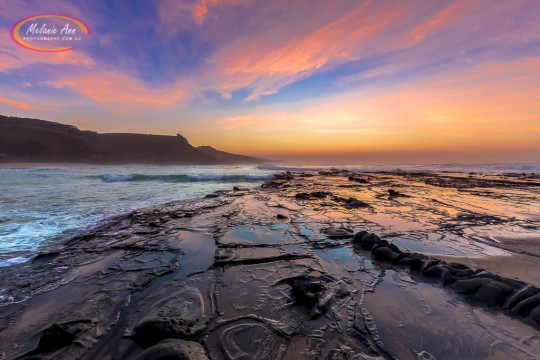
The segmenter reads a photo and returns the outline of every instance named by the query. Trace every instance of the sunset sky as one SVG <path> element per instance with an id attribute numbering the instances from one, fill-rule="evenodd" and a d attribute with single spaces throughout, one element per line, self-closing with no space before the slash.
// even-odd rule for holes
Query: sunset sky
<path id="1" fill-rule="evenodd" d="M 0 114 L 38 118 L 103 132 L 134 132 L 158 134 L 184 134 L 193 145 L 210 145 L 225 151 L 281 159 L 388 163 L 495 162 L 540 162 L 540 0 L 495 1 L 422 1 L 274 0 L 54 1 L 4 0 L 0 2 Z M 10 27 L 25 17 L 45 13 L 64 14 L 83 20 L 93 33 L 73 50 L 55 53 L 37 52 L 16 45 L 9 36 Z"/>

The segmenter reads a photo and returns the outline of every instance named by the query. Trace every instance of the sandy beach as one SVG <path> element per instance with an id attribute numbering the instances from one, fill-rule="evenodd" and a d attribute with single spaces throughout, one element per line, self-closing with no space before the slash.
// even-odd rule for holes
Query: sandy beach
<path id="1" fill-rule="evenodd" d="M 538 359 L 540 348 L 540 219 L 539 207 L 540 177 L 536 174 L 417 173 L 405 172 L 356 173 L 339 170 L 278 173 L 259 188 L 238 188 L 209 194 L 202 200 L 179 201 L 122 214 L 91 232 L 77 236 L 60 248 L 41 253 L 31 261 L 0 269 L 0 359 L 402 359 Z"/>

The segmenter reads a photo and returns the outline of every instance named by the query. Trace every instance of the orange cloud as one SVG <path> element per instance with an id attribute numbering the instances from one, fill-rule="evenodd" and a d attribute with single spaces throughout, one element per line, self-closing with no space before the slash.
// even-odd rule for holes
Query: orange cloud
<path id="1" fill-rule="evenodd" d="M 466 6 L 470 4 L 475 2 L 477 0 L 459 0 L 449 4 L 449 6 L 444 9 L 431 18 L 427 21 L 411 29 L 409 32 L 410 37 L 413 39 L 414 43 L 418 43 L 427 37 L 431 33 L 441 28 L 451 22 L 457 19 L 461 10 Z"/>
<path id="2" fill-rule="evenodd" d="M 272 43 L 263 41 L 259 39 L 241 42 L 225 49 L 222 53 L 217 55 L 213 63 L 218 64 L 220 74 L 226 79 L 217 87 L 220 92 L 227 93 L 245 87 L 252 87 L 253 93 L 247 100 L 258 98 L 261 95 L 274 93 L 283 86 L 310 75 L 316 70 L 329 67 L 340 62 L 355 60 L 377 50 L 377 47 L 386 46 L 384 39 L 379 44 L 371 44 L 386 30 L 394 23 L 399 21 L 415 4 L 403 2 L 396 5 L 385 4 L 381 6 L 375 2 L 367 1 L 356 9 L 337 20 L 305 35 L 290 36 L 284 41 Z"/>
<path id="3" fill-rule="evenodd" d="M 43 108 L 27 103 L 13 100 L 1 97 L 0 98 L 0 103 L 4 103 L 19 109 L 34 110 L 42 109 Z"/>
<path id="4" fill-rule="evenodd" d="M 193 13 L 195 20 L 200 25 L 203 21 L 204 16 L 207 12 L 208 11 L 207 7 L 207 3 L 216 4 L 217 4 L 223 0 L 201 0 L 201 3 L 194 5 L 193 9 Z"/>
<path id="5" fill-rule="evenodd" d="M 85 75 L 56 82 L 50 84 L 56 87 L 64 87 L 68 86 L 72 87 L 80 93 L 103 104 L 137 105 L 156 106 L 165 106 L 174 104 L 184 99 L 186 95 L 186 91 L 180 86 L 173 89 L 148 89 L 139 81 L 129 76 L 117 73 L 110 72 L 96 75 Z"/>
<path id="6" fill-rule="evenodd" d="M 331 97 L 298 103 L 295 110 L 285 111 L 277 106 L 265 106 L 248 114 L 216 120 L 220 131 L 213 135 L 217 145 L 234 132 L 235 141 L 222 145 L 230 150 L 242 151 L 242 141 L 238 142 L 241 136 L 249 140 L 249 150 L 255 153 L 288 152 L 334 152 L 430 149 L 442 151 L 466 150 L 470 151 L 516 149 L 526 147 L 540 150 L 538 142 L 540 135 L 540 57 L 516 62 L 482 65 L 459 73 L 395 88 L 374 94 L 367 90 L 340 94 Z"/>

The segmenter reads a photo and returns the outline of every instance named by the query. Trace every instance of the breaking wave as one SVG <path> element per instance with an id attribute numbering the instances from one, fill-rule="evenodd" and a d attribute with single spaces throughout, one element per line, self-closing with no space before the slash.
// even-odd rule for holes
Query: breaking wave
<path id="1" fill-rule="evenodd" d="M 238 182 L 251 182 L 264 180 L 270 178 L 270 175 L 237 175 L 233 174 L 223 175 L 203 175 L 171 174 L 163 175 L 141 174 L 129 174 L 125 175 L 111 174 L 103 174 L 105 175 L 93 176 L 93 178 L 98 178 L 106 182 L 151 182 L 153 181 L 169 183 L 181 183 L 204 182 L 229 182 L 233 183 Z"/>

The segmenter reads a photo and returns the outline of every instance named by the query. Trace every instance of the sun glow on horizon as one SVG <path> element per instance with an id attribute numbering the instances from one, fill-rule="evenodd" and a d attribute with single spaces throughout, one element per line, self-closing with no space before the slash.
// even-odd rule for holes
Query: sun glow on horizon
<path id="1" fill-rule="evenodd" d="M 540 12 L 540 3 L 533 1 L 508 2 L 466 1 L 433 2 L 367 1 L 312 2 L 308 8 L 301 1 L 193 0 L 184 2 L 160 1 L 134 5 L 130 12 L 116 4 L 110 9 L 103 3 L 90 4 L 80 1 L 59 1 L 57 12 L 80 18 L 94 30 L 91 38 L 74 51 L 62 53 L 36 53 L 17 46 L 6 36 L 1 37 L 0 70 L 0 113 L 56 121 L 102 132 L 134 132 L 185 136 L 195 145 L 208 145 L 229 152 L 280 157 L 320 157 L 376 159 L 431 158 L 431 154 L 449 154 L 448 161 L 471 158 L 470 154 L 478 154 L 478 159 L 516 161 L 540 157 L 540 23 L 535 15 Z M 7 29 L 20 19 L 44 10 L 44 5 L 35 6 L 29 1 L 11 1 L 11 5 L 0 9 L 0 28 Z M 134 23 L 145 24 L 150 31 L 134 35 Z M 115 19 L 113 10 L 124 11 L 123 19 Z"/>

